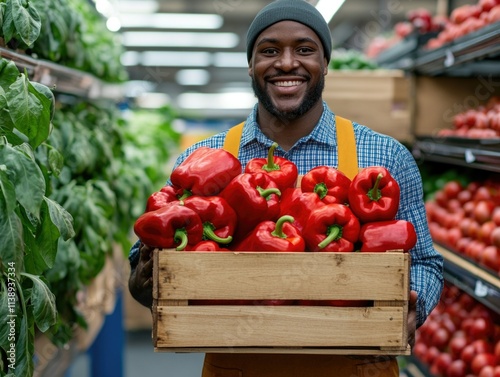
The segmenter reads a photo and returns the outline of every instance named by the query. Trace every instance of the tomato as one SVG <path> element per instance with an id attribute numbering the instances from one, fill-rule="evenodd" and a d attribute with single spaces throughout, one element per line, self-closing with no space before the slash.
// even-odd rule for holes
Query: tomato
<path id="1" fill-rule="evenodd" d="M 473 362 L 472 361 L 477 354 L 477 352 L 475 348 L 472 344 L 468 344 L 470 345 L 465 346 L 462 351 L 460 355 L 460 359 L 464 361 L 464 362 L 469 365 Z"/>
<path id="2" fill-rule="evenodd" d="M 461 357 L 460 356 L 464 348 L 468 345 L 468 341 L 466 337 L 464 336 L 453 336 L 453 337 L 450 341 L 449 346 L 450 354 L 452 355 L 453 359 L 457 359 Z"/>
<path id="3" fill-rule="evenodd" d="M 480 263 L 489 268 L 490 268 L 496 272 L 500 271 L 500 249 L 495 246 L 491 245 L 484 248 L 481 258 Z"/>
<path id="4" fill-rule="evenodd" d="M 430 340 L 430 344 L 431 344 L 441 351 L 444 351 L 448 344 L 450 339 L 450 335 L 448 331 L 446 329 L 442 328 L 438 328 L 432 335 Z"/>
<path id="5" fill-rule="evenodd" d="M 444 352 L 439 355 L 435 359 L 433 364 L 435 364 L 437 369 L 439 373 L 439 375 L 446 375 L 448 369 L 452 363 L 452 358 L 450 354 Z"/>
<path id="6" fill-rule="evenodd" d="M 428 349 L 424 342 L 416 342 L 412 350 L 413 355 L 419 359 L 419 360 L 424 361 L 426 358 L 427 351 Z"/>
<path id="7" fill-rule="evenodd" d="M 493 210 L 494 210 L 496 206 L 494 202 L 493 201 L 488 199 L 489 200 L 480 200 L 475 203 L 475 206 L 472 212 L 475 220 L 482 224 L 492 219 Z"/>
<path id="8" fill-rule="evenodd" d="M 461 183 L 455 180 L 453 180 L 448 182 L 444 185 L 442 189 L 444 193 L 448 199 L 453 199 L 457 198 L 458 194 L 463 190 Z"/>
<path id="9" fill-rule="evenodd" d="M 446 372 L 446 376 L 449 377 L 465 377 L 467 374 L 468 370 L 467 365 L 464 361 L 460 359 L 456 359 L 451 363 Z"/>
<path id="10" fill-rule="evenodd" d="M 481 353 L 476 355 L 473 359 L 471 364 L 471 368 L 472 372 L 476 375 L 478 375 L 485 366 L 495 366 L 495 357 L 493 354 L 489 353 Z"/>
<path id="11" fill-rule="evenodd" d="M 490 320 L 483 318 L 476 318 L 470 329 L 470 336 L 474 339 L 484 339 L 491 335 L 493 332 L 494 328 L 493 324 Z"/>
<path id="12" fill-rule="evenodd" d="M 479 240 L 484 242 L 489 245 L 490 243 L 491 245 L 491 237 L 492 231 L 496 228 L 496 224 L 491 220 L 488 220 L 481 225 L 478 231 L 478 235 L 477 235 Z"/>

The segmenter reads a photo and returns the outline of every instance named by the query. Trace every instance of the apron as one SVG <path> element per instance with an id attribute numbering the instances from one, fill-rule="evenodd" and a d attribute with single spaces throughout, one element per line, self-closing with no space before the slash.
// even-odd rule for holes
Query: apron
<path id="1" fill-rule="evenodd" d="M 202 373 L 202 377 L 358 377 L 399 377 L 399 369 L 396 358 L 391 356 L 355 356 L 333 355 L 303 354 L 283 354 L 207 353 L 205 357 Z M 340 117 L 336 117 L 338 153 L 338 169 L 351 179 L 358 173 L 358 165 L 356 145 L 352 123 L 348 120 Z M 238 157 L 240 142 L 244 122 L 231 128 L 226 137 L 223 148 Z"/>

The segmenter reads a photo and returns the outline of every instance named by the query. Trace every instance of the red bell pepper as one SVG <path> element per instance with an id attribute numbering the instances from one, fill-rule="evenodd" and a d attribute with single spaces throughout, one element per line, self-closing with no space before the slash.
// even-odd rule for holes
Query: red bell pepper
<path id="1" fill-rule="evenodd" d="M 348 194 L 351 181 L 348 177 L 336 168 L 327 166 L 318 166 L 307 172 L 303 177 L 301 181 L 301 188 L 303 192 L 313 192 L 317 194 L 321 200 L 326 204 L 334 203 L 345 204 L 348 202 Z"/>
<path id="2" fill-rule="evenodd" d="M 298 175 L 298 168 L 293 162 L 285 158 L 274 156 L 275 149 L 278 147 L 278 143 L 273 143 L 269 150 L 267 159 L 265 158 L 255 158 L 250 160 L 245 167 L 245 173 L 268 173 L 278 186 L 278 188 L 282 191 L 290 187 L 294 187 L 296 183 Z"/>
<path id="3" fill-rule="evenodd" d="M 299 188 L 287 188 L 282 194 L 280 204 L 280 216 L 289 215 L 295 218 L 294 225 L 301 233 L 308 219 L 310 212 L 314 209 L 325 205 L 320 199 L 318 195 L 312 192 L 304 192 Z"/>
<path id="4" fill-rule="evenodd" d="M 218 196 L 202 197 L 204 196 L 191 196 L 184 200 L 184 205 L 193 210 L 199 215 L 203 225 L 203 238 L 207 240 L 211 240 L 221 244 L 229 244 L 233 238 L 237 223 L 237 217 L 235 212 L 232 207 L 230 207 L 226 200 Z"/>
<path id="5" fill-rule="evenodd" d="M 354 244 L 358 239 L 360 228 L 360 224 L 357 218 L 348 207 L 342 204 L 333 203 L 314 209 L 311 213 L 305 226 L 303 232 L 303 236 L 306 242 L 306 246 L 309 251 L 316 251 L 349 252 L 354 251 Z"/>
<path id="6" fill-rule="evenodd" d="M 217 242 L 209 240 L 204 240 L 192 246 L 188 245 L 185 250 L 186 251 L 205 251 L 209 252 L 222 251 L 228 251 L 230 250 L 226 248 L 222 248 Z"/>
<path id="7" fill-rule="evenodd" d="M 415 229 L 411 222 L 404 220 L 389 220 L 387 221 L 380 221 L 363 224 L 361 227 L 359 239 L 362 244 L 360 251 L 365 252 L 384 252 L 390 250 L 402 250 L 407 253 L 409 251 L 415 246 L 417 241 L 417 237 Z"/>
<path id="8" fill-rule="evenodd" d="M 242 173 L 242 167 L 240 161 L 230 153 L 222 149 L 211 148 L 207 147 L 200 147 L 192 153 L 180 164 L 173 170 L 170 179 L 173 185 L 177 186 L 190 191 L 193 195 L 208 196 L 216 195 L 222 191 L 233 178 Z"/>
<path id="9" fill-rule="evenodd" d="M 363 168 L 353 179 L 351 185 L 349 192 L 349 205 L 352 211 L 362 223 L 377 221 L 389 220 L 393 220 L 399 208 L 400 196 L 400 189 L 398 184 L 386 168 L 377 166 Z"/>
<path id="10" fill-rule="evenodd" d="M 158 191 L 150 195 L 147 201 L 146 208 L 145 212 L 153 211 L 160 208 L 173 202 L 181 201 L 191 195 L 190 192 L 184 189 L 168 185 L 163 187 Z"/>
<path id="11" fill-rule="evenodd" d="M 279 215 L 279 198 L 281 193 L 276 184 L 269 175 L 262 173 L 257 173 L 253 174 L 247 173 L 243 173 L 233 179 L 219 195 L 226 200 L 235 211 L 237 215 L 237 228 L 234 238 L 236 242 L 240 240 L 253 230 L 254 227 L 261 222 L 267 220 L 275 221 Z"/>
<path id="12" fill-rule="evenodd" d="M 292 224 L 294 220 L 292 216 L 281 216 L 276 222 L 270 221 L 264 221 L 257 225 L 253 231 L 243 240 L 232 249 L 238 251 L 283 251 L 296 252 L 305 251 L 305 242 L 297 229 Z"/>
<path id="13" fill-rule="evenodd" d="M 146 212 L 137 219 L 134 225 L 134 231 L 141 241 L 146 245 L 157 248 L 176 248 L 176 250 L 183 250 L 188 244 L 193 245 L 201 241 L 203 234 L 203 227 L 202 222 L 198 214 L 191 209 L 181 205 L 168 205 L 154 211 Z"/>

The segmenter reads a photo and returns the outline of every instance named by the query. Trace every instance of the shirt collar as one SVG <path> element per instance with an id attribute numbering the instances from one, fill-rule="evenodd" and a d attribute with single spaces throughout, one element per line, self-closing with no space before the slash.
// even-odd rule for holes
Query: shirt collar
<path id="1" fill-rule="evenodd" d="M 329 108 L 327 104 L 323 100 L 323 112 L 317 124 L 311 133 L 298 141 L 297 144 L 311 140 L 332 146 L 336 146 L 335 115 Z M 262 133 L 256 120 L 257 118 L 257 103 L 252 111 L 246 119 L 241 139 L 241 145 L 244 146 L 255 140 L 256 140 L 265 144 L 270 144 L 268 138 Z"/>

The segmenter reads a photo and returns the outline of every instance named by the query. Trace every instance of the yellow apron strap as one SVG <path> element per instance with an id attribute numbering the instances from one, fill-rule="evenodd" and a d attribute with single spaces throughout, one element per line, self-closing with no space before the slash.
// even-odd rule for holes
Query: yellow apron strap
<path id="1" fill-rule="evenodd" d="M 240 142 L 244 124 L 242 121 L 241 123 L 229 129 L 226 135 L 224 142 L 223 149 L 229 152 L 237 158 L 238 158 Z"/>
<path id="2" fill-rule="evenodd" d="M 338 152 L 338 170 L 339 170 L 352 180 L 358 172 L 358 166 L 356 142 L 354 133 L 354 129 L 351 121 L 336 115 L 336 124 Z"/>
<path id="3" fill-rule="evenodd" d="M 354 130 L 351 121 L 336 115 L 337 140 L 338 148 L 338 169 L 351 179 L 358 173 L 358 166 L 356 142 L 354 134 Z M 240 142 L 244 124 L 243 122 L 229 129 L 224 142 L 223 149 L 238 157 Z"/>

